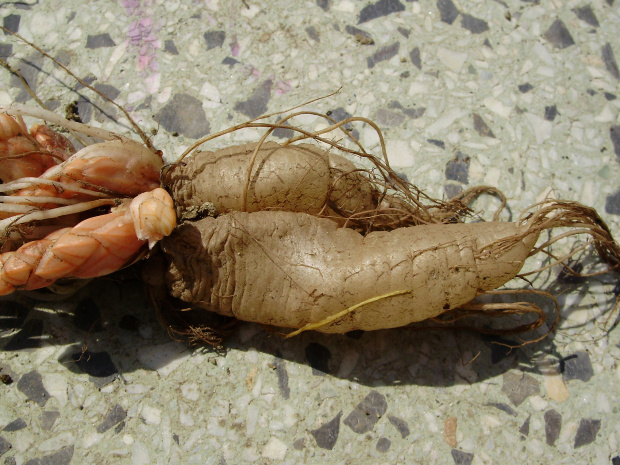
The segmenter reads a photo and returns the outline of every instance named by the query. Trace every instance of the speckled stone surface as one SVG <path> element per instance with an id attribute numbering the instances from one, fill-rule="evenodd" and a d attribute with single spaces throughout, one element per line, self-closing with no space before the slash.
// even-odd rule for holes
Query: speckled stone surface
<path id="1" fill-rule="evenodd" d="M 577 280 L 553 268 L 534 283 L 558 295 L 563 318 L 558 331 L 540 342 L 513 351 L 500 344 L 519 341 L 470 333 L 396 330 L 328 336 L 309 332 L 285 341 L 256 325 L 242 324 L 220 353 L 171 341 L 145 300 L 136 270 L 92 282 L 65 301 L 41 301 L 20 293 L 0 300 L 0 462 L 4 464 L 132 464 L 345 463 L 367 464 L 620 463 L 620 332 L 613 306 L 620 289 L 617 275 Z M 434 197 L 450 197 L 473 185 L 487 184 L 505 191 L 513 218 L 525 207 L 548 196 L 577 200 L 597 208 L 616 235 L 620 237 L 620 72 L 620 6 L 616 0 L 546 2 L 506 0 L 492 2 L 383 0 L 239 1 L 160 2 L 135 0 L 84 2 L 4 3 L 0 8 L 3 26 L 24 35 L 126 109 L 171 161 L 196 139 L 261 115 L 284 110 L 340 89 L 336 94 L 307 106 L 340 120 L 352 114 L 375 119 L 384 132 L 391 164 L 398 172 Z M 0 55 L 23 74 L 39 97 L 61 115 L 71 103 L 84 121 L 130 135 L 131 130 L 119 110 L 92 93 L 32 49 L 2 33 Z M 0 74 L 0 101 L 34 102 L 16 78 L 3 68 Z M 262 133 L 252 128 L 211 141 L 210 149 L 257 139 Z M 379 138 L 367 125 L 350 126 L 367 148 L 376 150 Z M 323 120 L 308 115 L 297 121 L 307 129 L 325 128 Z M 476 204 L 481 213 L 497 206 L 490 198 Z M 525 288 L 524 282 L 512 282 L 511 288 Z M 275 138 L 291 136 L 283 130 Z"/>

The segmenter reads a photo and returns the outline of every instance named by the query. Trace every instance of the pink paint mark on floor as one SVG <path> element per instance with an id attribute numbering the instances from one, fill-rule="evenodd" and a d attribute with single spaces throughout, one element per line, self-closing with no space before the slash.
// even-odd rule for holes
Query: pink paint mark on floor
<path id="1" fill-rule="evenodd" d="M 140 75 L 144 80 L 145 86 L 151 94 L 159 91 L 159 79 L 158 72 L 160 67 L 157 58 L 158 51 L 162 48 L 162 41 L 156 36 L 161 26 L 155 22 L 152 11 L 148 7 L 152 4 L 152 0 L 124 0 L 120 3 L 129 17 L 135 18 L 129 25 L 126 35 L 129 42 L 129 52 L 137 54 L 137 67 Z"/>

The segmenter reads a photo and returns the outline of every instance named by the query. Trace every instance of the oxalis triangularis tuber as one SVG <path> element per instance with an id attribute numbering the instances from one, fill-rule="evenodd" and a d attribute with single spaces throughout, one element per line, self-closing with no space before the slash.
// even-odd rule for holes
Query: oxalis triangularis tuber
<path id="1" fill-rule="evenodd" d="M 220 343 L 217 328 L 208 327 L 204 311 L 291 330 L 289 337 L 307 329 L 334 333 L 402 327 L 420 321 L 446 322 L 472 315 L 502 316 L 533 313 L 537 318 L 508 329 L 480 330 L 499 332 L 522 332 L 541 327 L 547 314 L 532 302 L 494 303 L 471 301 L 483 294 L 528 293 L 548 296 L 558 311 L 549 331 L 558 323 L 559 309 L 553 295 L 537 290 L 495 290 L 519 275 L 527 259 L 560 239 L 579 234 L 590 235 L 590 243 L 612 270 L 620 265 L 620 247 L 595 210 L 575 202 L 549 200 L 533 206 L 515 222 L 494 221 L 465 223 L 471 217 L 468 203 L 483 192 L 504 196 L 492 187 L 477 187 L 445 202 L 434 200 L 401 178 L 390 167 L 380 131 L 369 119 L 353 118 L 337 122 L 323 115 L 331 125 L 320 132 L 310 132 L 288 125 L 289 119 L 303 112 L 289 114 L 276 123 L 265 123 L 270 114 L 197 141 L 178 161 L 166 166 L 135 123 L 144 145 L 112 133 L 65 120 L 47 111 L 15 104 L 0 107 L 0 156 L 2 253 L 0 257 L 0 294 L 48 286 L 58 279 L 99 277 L 135 262 L 151 248 L 145 281 L 163 324 L 174 337 Z M 369 124 L 378 132 L 383 156 L 370 155 L 346 130 L 354 148 L 328 138 L 327 134 L 354 121 Z M 213 138 L 246 127 L 267 129 L 258 142 L 211 152 L 191 153 Z M 21 116 L 33 116 L 106 141 L 76 151 L 67 139 L 45 126 L 35 126 L 28 132 Z M 283 144 L 265 141 L 273 129 L 285 127 L 299 133 Z M 375 168 L 362 170 L 342 154 L 366 159 Z M 542 232 L 554 228 L 569 228 L 554 238 L 539 240 Z M 564 265 L 572 254 L 552 260 Z"/>

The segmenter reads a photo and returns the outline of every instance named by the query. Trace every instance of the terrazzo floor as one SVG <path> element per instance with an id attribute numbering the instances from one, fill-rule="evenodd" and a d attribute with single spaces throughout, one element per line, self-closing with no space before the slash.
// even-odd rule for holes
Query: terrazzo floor
<path id="1" fill-rule="evenodd" d="M 331 336 L 308 332 L 286 341 L 253 324 L 241 324 L 220 352 L 173 342 L 161 327 L 143 294 L 138 271 L 132 269 L 92 282 L 65 300 L 42 301 L 29 294 L 15 294 L 0 300 L 0 459 L 3 464 L 237 464 L 244 463 L 423 464 L 565 463 L 620 464 L 620 331 L 614 303 L 620 291 L 617 274 L 577 280 L 552 268 L 533 283 L 556 294 L 563 310 L 559 329 L 540 342 L 511 350 L 496 342 L 519 343 L 515 337 L 505 339 L 468 332 L 391 330 Z M 579 201 L 595 207 L 620 237 L 620 131 L 619 102 L 620 6 L 613 0 L 582 1 L 328 0 L 305 1 L 255 0 L 53 2 L 42 0 L 0 4 L 3 26 L 36 43 L 82 78 L 126 108 L 170 162 L 195 140 L 268 112 L 277 112 L 341 90 L 306 106 L 340 120 L 351 115 L 372 118 L 384 132 L 391 164 L 401 174 L 434 197 L 451 197 L 470 185 L 488 184 L 506 192 L 512 217 L 531 204 L 550 196 Z M 23 74 L 38 96 L 61 114 L 70 103 L 84 122 L 132 134 L 120 111 L 89 91 L 30 47 L 4 33 L 0 46 L 0 56 Z M 0 73 L 0 102 L 34 102 L 17 79 L 4 69 Z M 212 149 L 260 138 L 259 130 L 243 130 L 212 141 Z M 378 136 L 362 124 L 349 127 L 367 148 L 377 150 Z M 306 115 L 296 121 L 310 130 L 326 127 L 320 118 Z M 491 198 L 477 203 L 481 215 L 497 206 Z M 520 280 L 509 287 L 526 288 Z"/>

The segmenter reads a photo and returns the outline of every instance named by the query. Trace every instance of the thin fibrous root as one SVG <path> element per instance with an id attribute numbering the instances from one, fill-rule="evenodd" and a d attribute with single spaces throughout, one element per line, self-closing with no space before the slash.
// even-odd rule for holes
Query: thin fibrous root
<path id="1" fill-rule="evenodd" d="M 9 104 L 0 104 L 0 112 L 8 114 L 12 116 L 28 116 L 36 118 L 56 124 L 70 130 L 90 136 L 109 141 L 119 140 L 127 142 L 135 142 L 128 138 L 119 134 L 99 128 L 68 120 L 51 111 L 31 106 L 15 103 Z"/>
<path id="2" fill-rule="evenodd" d="M 412 326 L 411 330 L 430 329 L 460 329 L 469 330 L 485 334 L 500 335 L 512 335 L 521 334 L 533 331 L 543 326 L 547 320 L 547 314 L 536 304 L 529 302 L 497 303 L 473 302 L 447 312 L 440 316 L 429 320 L 437 324 L 435 325 L 424 324 Z M 516 345 L 502 344 L 512 348 L 516 348 L 541 341 L 554 331 L 559 323 L 561 316 L 559 303 L 553 295 L 545 291 L 527 289 L 529 290 L 502 290 L 488 291 L 483 295 L 502 295 L 525 294 L 535 295 L 550 299 L 554 307 L 555 318 L 544 334 L 536 338 L 528 340 L 522 340 L 521 344 Z M 472 325 L 453 324 L 463 319 L 473 317 L 498 318 L 505 318 L 528 314 L 536 315 L 536 319 L 527 323 L 508 328 L 484 328 Z"/>
<path id="3" fill-rule="evenodd" d="M 481 258 L 492 257 L 509 249 L 517 242 L 533 234 L 538 234 L 542 231 L 557 228 L 573 228 L 568 231 L 555 236 L 532 250 L 528 256 L 533 256 L 559 240 L 571 236 L 581 234 L 589 235 L 594 246 L 601 259 L 613 269 L 620 267 L 620 246 L 614 239 L 608 226 L 600 217 L 594 208 L 588 207 L 577 202 L 548 200 L 533 205 L 521 215 L 519 221 L 522 225 L 520 234 L 510 238 L 494 242 L 484 247 L 480 254 Z M 558 261 L 563 262 L 579 250 L 575 250 L 569 254 Z M 527 212 L 533 208 L 538 208 L 532 213 Z"/>

